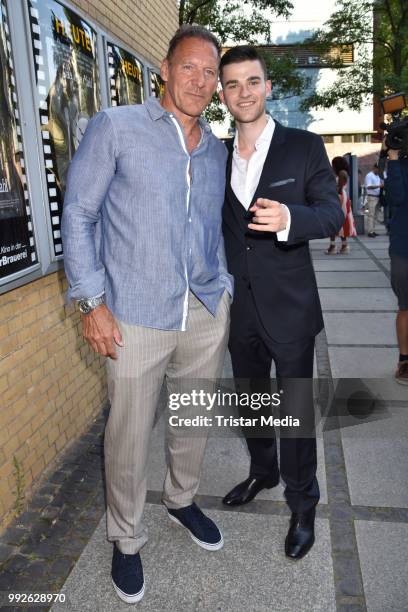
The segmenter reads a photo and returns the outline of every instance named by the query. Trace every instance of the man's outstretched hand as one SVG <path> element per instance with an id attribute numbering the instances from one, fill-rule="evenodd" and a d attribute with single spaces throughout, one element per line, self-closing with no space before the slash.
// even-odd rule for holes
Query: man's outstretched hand
<path id="1" fill-rule="evenodd" d="M 104 303 L 97 307 L 86 315 L 82 314 L 83 336 L 94 351 L 102 355 L 117 359 L 115 344 L 119 346 L 124 346 L 122 337 L 118 326 L 111 312 Z"/>
<path id="2" fill-rule="evenodd" d="M 265 232 L 278 232 L 286 229 L 288 221 L 288 212 L 286 207 L 279 202 L 263 198 L 258 198 L 255 204 L 249 210 L 254 213 L 253 215 L 252 222 L 248 224 L 248 229 Z"/>

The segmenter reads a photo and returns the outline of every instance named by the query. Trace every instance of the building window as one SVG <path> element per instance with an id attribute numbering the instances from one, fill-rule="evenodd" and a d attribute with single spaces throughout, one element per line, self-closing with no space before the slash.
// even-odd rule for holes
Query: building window
<path id="1" fill-rule="evenodd" d="M 342 134 L 341 137 L 341 142 L 346 143 L 352 143 L 350 142 L 359 143 L 370 143 L 371 141 L 371 134 Z"/>
<path id="2" fill-rule="evenodd" d="M 322 138 L 323 138 L 323 142 L 328 144 L 333 143 L 334 143 L 334 136 L 332 135 L 323 135 Z"/>
<path id="3" fill-rule="evenodd" d="M 371 141 L 371 134 L 355 134 L 354 137 L 354 142 L 366 143 L 370 143 Z"/>
<path id="4" fill-rule="evenodd" d="M 354 52 L 353 45 L 338 45 L 331 47 L 329 51 L 323 51 L 317 48 L 292 45 L 270 45 L 258 47 L 262 52 L 272 55 L 277 58 L 281 58 L 288 55 L 293 56 L 298 67 L 305 68 L 317 67 L 322 68 L 328 67 L 328 63 L 335 61 L 339 63 L 343 66 L 349 66 L 353 64 L 354 60 Z"/>

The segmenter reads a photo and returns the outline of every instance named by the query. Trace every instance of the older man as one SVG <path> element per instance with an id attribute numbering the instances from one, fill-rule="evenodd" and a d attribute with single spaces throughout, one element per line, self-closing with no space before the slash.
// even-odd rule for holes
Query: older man
<path id="1" fill-rule="evenodd" d="M 78 300 L 82 315 L 84 336 L 94 350 L 107 357 L 108 384 L 111 409 L 105 435 L 108 539 L 114 543 L 112 574 L 114 588 L 122 600 L 131 603 L 141 600 L 145 589 L 139 551 L 148 537 L 141 520 L 146 494 L 146 461 L 150 434 L 161 386 L 165 377 L 170 391 L 183 379 L 216 378 L 220 375 L 227 341 L 232 280 L 226 270 L 221 232 L 221 211 L 224 195 L 226 150 L 200 116 L 216 89 L 220 54 L 220 44 L 210 32 L 198 26 L 188 26 L 179 30 L 173 38 L 161 67 L 165 88 L 163 99 L 149 98 L 144 105 L 115 108 L 102 111 L 91 120 L 70 168 L 63 220 L 65 262 L 71 297 Z M 192 501 L 197 490 L 206 437 L 177 435 L 169 429 L 169 464 L 164 486 L 163 500 L 170 518 L 187 529 L 194 541 L 208 551 L 222 548 L 223 539 L 219 529 Z M 95 240 L 95 226 L 100 221 L 101 243 Z"/>

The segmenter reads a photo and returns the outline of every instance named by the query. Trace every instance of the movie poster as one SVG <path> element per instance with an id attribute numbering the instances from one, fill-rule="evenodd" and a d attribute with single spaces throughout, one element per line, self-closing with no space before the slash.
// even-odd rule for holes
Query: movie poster
<path id="1" fill-rule="evenodd" d="M 77 14 L 54 0 L 27 0 L 29 9 L 42 141 L 47 177 L 47 183 L 51 221 L 55 255 L 62 255 L 60 224 L 68 167 L 81 139 L 89 120 L 100 108 L 100 99 L 97 57 L 97 39 L 95 30 Z"/>
<path id="2" fill-rule="evenodd" d="M 37 263 L 37 258 L 31 216 L 30 204 L 26 178 L 17 94 L 13 65 L 11 43 L 7 19 L 7 9 L 5 3 L 1 0 L 0 5 L 0 284 L 4 284 L 9 276 L 26 269 L 30 268 Z"/>
<path id="3" fill-rule="evenodd" d="M 164 83 L 160 75 L 156 72 L 152 70 L 150 70 L 150 86 L 151 94 L 156 96 L 157 98 L 161 98 L 164 92 Z"/>
<path id="4" fill-rule="evenodd" d="M 139 104 L 143 103 L 144 99 L 143 86 L 143 67 L 140 61 L 132 54 L 118 46 L 108 42 L 107 45 L 109 78 L 112 106 L 117 106 Z"/>

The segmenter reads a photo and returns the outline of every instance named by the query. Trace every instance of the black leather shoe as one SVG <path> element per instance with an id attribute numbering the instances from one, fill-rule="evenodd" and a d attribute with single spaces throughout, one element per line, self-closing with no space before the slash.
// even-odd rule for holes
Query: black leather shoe
<path id="1" fill-rule="evenodd" d="M 309 552 L 315 541 L 314 532 L 315 508 L 303 513 L 292 513 L 289 530 L 285 542 L 285 552 L 288 557 L 295 560 L 302 558 Z"/>
<path id="2" fill-rule="evenodd" d="M 272 484 L 265 478 L 259 479 L 250 477 L 236 486 L 223 498 L 222 503 L 228 506 L 236 506 L 246 504 L 253 500 L 260 491 L 264 489 L 270 489 L 278 484 L 279 480 Z"/>

